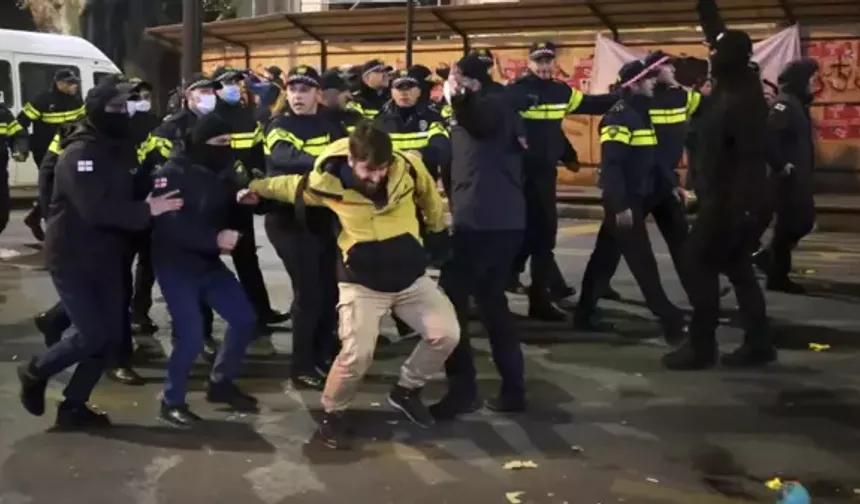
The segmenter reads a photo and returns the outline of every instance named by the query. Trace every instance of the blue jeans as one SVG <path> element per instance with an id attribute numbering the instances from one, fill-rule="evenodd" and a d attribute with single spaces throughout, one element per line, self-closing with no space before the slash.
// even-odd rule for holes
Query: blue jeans
<path id="1" fill-rule="evenodd" d="M 257 321 L 255 312 L 242 286 L 235 275 L 221 262 L 217 267 L 204 272 L 190 271 L 177 267 L 155 265 L 155 273 L 173 323 L 174 347 L 169 359 L 163 397 L 166 404 L 173 406 L 185 404 L 186 400 L 188 377 L 195 361 L 202 351 L 205 332 L 205 322 L 200 308 L 201 304 L 211 307 L 227 322 L 228 328 L 211 373 L 210 381 L 214 383 L 233 381 L 238 374 L 248 343 L 254 338 Z"/>

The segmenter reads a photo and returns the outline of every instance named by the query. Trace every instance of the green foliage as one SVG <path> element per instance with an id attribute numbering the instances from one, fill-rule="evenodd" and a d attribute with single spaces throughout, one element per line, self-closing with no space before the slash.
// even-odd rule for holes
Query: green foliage
<path id="1" fill-rule="evenodd" d="M 203 17 L 206 22 L 225 19 L 232 19 L 236 18 L 236 10 L 232 0 L 203 0 Z"/>

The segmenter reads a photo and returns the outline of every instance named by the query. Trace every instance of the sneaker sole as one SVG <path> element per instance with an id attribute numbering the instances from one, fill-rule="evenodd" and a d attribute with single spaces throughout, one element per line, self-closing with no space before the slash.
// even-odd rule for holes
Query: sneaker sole
<path id="1" fill-rule="evenodd" d="M 424 423 L 419 421 L 405 408 L 392 399 L 389 395 L 387 399 L 390 406 L 404 414 L 411 422 L 418 426 L 426 429 L 432 427 L 436 421 L 429 423 Z"/>

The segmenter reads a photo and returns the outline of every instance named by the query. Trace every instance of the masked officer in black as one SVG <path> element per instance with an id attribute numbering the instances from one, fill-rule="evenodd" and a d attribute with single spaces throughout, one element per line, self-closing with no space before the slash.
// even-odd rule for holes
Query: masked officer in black
<path id="1" fill-rule="evenodd" d="M 244 73 L 222 67 L 213 72 L 213 78 L 222 84 L 216 92 L 218 99 L 215 111 L 235 127 L 232 146 L 238 160 L 242 165 L 246 173 L 262 172 L 265 168 L 263 129 L 254 116 L 253 111 L 242 104 L 242 92 L 239 83 Z M 231 252 L 238 276 L 257 312 L 258 320 L 261 325 L 261 332 L 268 333 L 267 326 L 271 324 L 278 324 L 288 320 L 289 315 L 272 309 L 262 273 L 260 269 L 254 230 L 253 214 L 248 208 L 239 208 L 243 221 L 241 229 L 242 240 Z M 258 341 L 270 353 L 274 353 L 270 340 L 264 339 Z"/>
<path id="2" fill-rule="evenodd" d="M 41 165 L 44 156 L 59 126 L 65 123 L 76 122 L 84 116 L 84 108 L 80 94 L 80 79 L 73 69 L 62 69 L 55 73 L 50 89 L 38 95 L 31 101 L 26 102 L 17 118 L 20 125 L 26 130 L 33 126 L 32 134 L 30 136 L 30 148 L 37 167 Z M 36 238 L 40 241 L 44 240 L 44 233 L 41 227 L 42 212 L 37 203 L 25 218 L 25 223 L 31 230 Z"/>
<path id="3" fill-rule="evenodd" d="M 20 398 L 26 410 L 36 416 L 44 415 L 47 380 L 73 365 L 78 364 L 64 392 L 65 399 L 58 407 L 57 426 L 63 428 L 83 428 L 110 425 L 107 417 L 87 407 L 90 394 L 119 343 L 128 312 L 124 270 L 131 244 L 127 233 L 143 231 L 150 223 L 150 217 L 181 208 L 182 202 L 174 192 L 140 201 L 134 200 L 132 172 L 137 165 L 137 154 L 128 139 L 130 133 L 127 101 L 134 85 L 109 82 L 93 88 L 86 97 L 86 124 L 69 137 L 56 167 L 56 179 L 48 220 L 45 248 L 46 263 L 63 304 L 78 332 L 54 344 L 42 355 L 19 367 L 18 374 L 21 386 Z"/>
<path id="4" fill-rule="evenodd" d="M 331 210 L 284 203 L 273 203 L 265 219 L 266 233 L 290 275 L 294 296 L 292 308 L 293 348 L 291 374 L 294 384 L 301 388 L 321 389 L 325 379 L 324 373 L 334 357 L 334 341 L 337 295 L 336 267 L 338 256 L 334 230 L 335 218 Z M 286 91 L 291 113 L 274 118 L 266 133 L 267 176 L 309 174 L 319 153 L 334 140 L 348 136 L 343 125 L 321 110 L 319 103 L 320 75 L 312 67 L 301 65 L 291 69 L 288 74 Z"/>
<path id="5" fill-rule="evenodd" d="M 17 161 L 24 161 L 29 153 L 28 136 L 26 131 L 2 101 L 0 101 L 0 144 L 0 233 L 8 225 L 11 201 L 8 182 L 9 176 L 8 169 L 9 155 L 11 151 L 11 157 Z"/>
<path id="6" fill-rule="evenodd" d="M 389 84 L 392 67 L 377 59 L 373 59 L 365 63 L 360 69 L 360 81 L 358 90 L 353 93 L 353 100 L 350 104 L 351 108 L 360 113 L 367 119 L 372 119 L 379 113 L 390 98 Z"/>
<path id="7" fill-rule="evenodd" d="M 689 341 L 679 349 L 663 357 L 663 365 L 670 369 L 686 370 L 708 368 L 715 364 L 717 355 L 716 330 L 719 318 L 719 274 L 727 275 L 734 288 L 745 331 L 744 344 L 734 352 L 723 357 L 723 364 L 729 366 L 753 366 L 772 362 L 777 356 L 768 333 L 764 296 L 756 279 L 751 256 L 759 240 L 759 222 L 768 205 L 762 193 L 767 187 L 768 106 L 762 92 L 758 74 L 749 64 L 753 52 L 751 38 L 744 31 L 726 30 L 716 35 L 706 22 L 704 11 L 708 7 L 716 14 L 716 4 L 700 1 L 698 7 L 703 18 L 703 28 L 711 46 L 711 73 L 716 83 L 710 98 L 711 102 L 700 119 L 697 152 L 699 157 L 697 187 L 698 212 L 684 250 L 684 271 L 694 312 L 691 324 Z"/>
<path id="8" fill-rule="evenodd" d="M 336 68 L 325 71 L 320 77 L 320 101 L 323 106 L 321 113 L 328 116 L 331 120 L 342 125 L 347 132 L 353 131 L 356 124 L 362 119 L 362 115 L 348 107 L 352 95 L 350 91 L 348 77 Z"/>
<path id="9" fill-rule="evenodd" d="M 523 355 L 504 291 L 508 273 L 521 247 L 525 225 L 525 201 L 523 192 L 521 155 L 524 150 L 518 139 L 518 117 L 515 109 L 507 100 L 507 95 L 492 90 L 484 63 L 474 54 L 461 59 L 452 71 L 448 86 L 452 93 L 453 116 L 451 138 L 454 155 L 451 168 L 453 233 L 452 238 L 453 252 L 450 261 L 443 266 L 440 284 L 453 303 L 461 326 L 461 341 L 446 362 L 449 390 L 445 397 L 430 409 L 436 418 L 445 419 L 473 409 L 477 398 L 476 370 L 468 333 L 469 297 L 473 295 L 490 339 L 493 359 L 502 378 L 500 394 L 484 403 L 489 410 L 506 412 L 519 411 L 525 408 L 525 388 Z"/>
<path id="10" fill-rule="evenodd" d="M 201 419 L 188 408 L 186 400 L 188 378 L 195 360 L 202 350 L 207 323 L 200 309 L 201 302 L 214 309 L 227 321 L 228 329 L 208 380 L 206 398 L 208 402 L 228 405 L 239 410 L 255 410 L 257 399 L 241 391 L 235 383 L 248 343 L 255 337 L 257 322 L 254 310 L 237 278 L 226 266 L 219 255 L 235 247 L 240 237 L 236 228 L 236 193 L 239 189 L 234 174 L 234 155 L 230 145 L 234 126 L 215 113 L 201 117 L 191 129 L 182 151 L 173 155 L 155 174 L 153 195 L 181 191 L 186 203 L 182 210 L 155 218 L 152 236 L 152 254 L 157 278 L 173 322 L 175 337 L 173 351 L 169 359 L 159 418 L 172 426 L 186 427 Z"/>
<path id="11" fill-rule="evenodd" d="M 551 321 L 563 321 L 566 315 L 553 304 L 550 289 L 552 285 L 554 273 L 558 268 L 553 254 L 557 230 L 556 192 L 557 172 L 556 167 L 568 142 L 561 125 L 565 116 L 572 114 L 603 114 L 617 101 L 617 97 L 610 95 L 588 96 L 562 82 L 553 80 L 552 75 L 556 54 L 556 45 L 551 42 L 534 43 L 529 50 L 529 72 L 509 85 L 507 91 L 513 95 L 525 124 L 525 130 L 528 149 L 524 158 L 525 191 L 527 204 L 527 223 L 524 254 L 531 257 L 531 284 L 529 288 L 529 317 Z"/>
<path id="12" fill-rule="evenodd" d="M 777 220 L 772 238 L 768 247 L 756 254 L 756 261 L 767 273 L 767 289 L 803 295 L 805 288 L 788 278 L 791 268 L 791 253 L 801 239 L 813 230 L 815 219 L 813 171 L 814 167 L 814 153 L 813 132 L 809 109 L 814 97 L 811 91 L 810 80 L 818 69 L 817 63 L 809 58 L 789 63 L 779 76 L 780 91 L 772 102 L 769 120 L 769 129 L 775 145 L 771 162 L 776 188 L 776 208 Z"/>
<path id="13" fill-rule="evenodd" d="M 583 276 L 581 293 L 574 317 L 574 327 L 586 325 L 592 327 L 597 302 L 601 292 L 615 268 L 615 248 L 620 250 L 644 297 L 648 308 L 659 318 L 666 339 L 671 343 L 679 343 L 684 335 L 684 321 L 682 311 L 669 301 L 661 285 L 657 263 L 650 245 L 645 219 L 655 187 L 669 183 L 670 175 L 656 164 L 657 137 L 650 120 L 649 111 L 657 76 L 655 71 L 648 71 L 642 62 L 637 60 L 624 65 L 619 73 L 622 98 L 604 117 L 599 126 L 601 151 L 600 177 L 603 190 L 602 195 L 605 216 Z"/>

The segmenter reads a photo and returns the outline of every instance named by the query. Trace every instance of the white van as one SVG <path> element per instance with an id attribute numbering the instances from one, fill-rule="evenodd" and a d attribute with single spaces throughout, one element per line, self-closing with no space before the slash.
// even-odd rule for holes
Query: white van
<path id="1" fill-rule="evenodd" d="M 61 68 L 70 68 L 81 77 L 81 91 L 84 95 L 102 76 L 119 72 L 118 68 L 94 45 L 82 38 L 72 36 L 0 29 L 0 99 L 17 115 L 25 103 L 32 100 L 40 93 L 48 89 L 52 82 L 54 73 Z M 9 167 L 9 187 L 32 187 L 37 185 L 37 168 L 30 155 L 27 161 L 20 163 L 10 160 Z"/>

